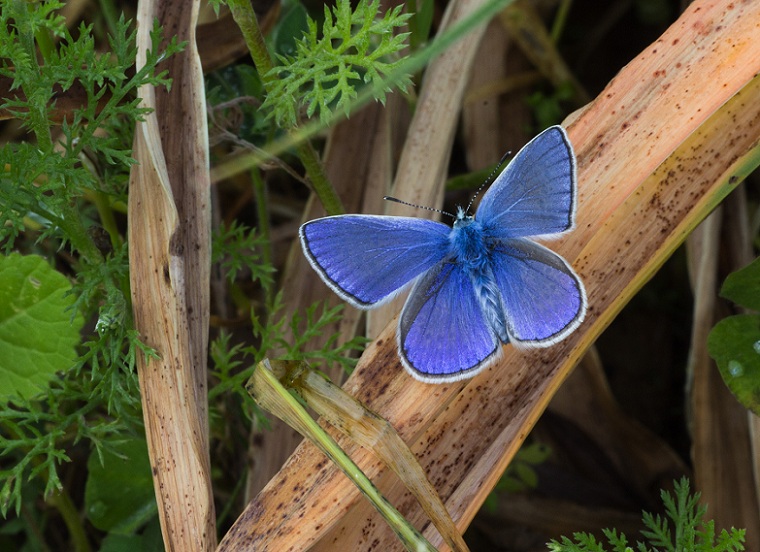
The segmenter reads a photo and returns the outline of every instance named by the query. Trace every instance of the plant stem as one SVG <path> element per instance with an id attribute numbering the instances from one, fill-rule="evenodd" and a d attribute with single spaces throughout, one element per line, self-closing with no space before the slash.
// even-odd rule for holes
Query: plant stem
<path id="1" fill-rule="evenodd" d="M 572 0 L 562 0 L 559 5 L 555 18 L 553 22 L 550 34 L 552 43 L 557 44 L 566 25 L 569 12 L 572 2 Z"/>
<path id="2" fill-rule="evenodd" d="M 83 225 L 80 213 L 75 204 L 70 201 L 63 204 L 61 212 L 61 217 L 56 221 L 63 231 L 64 235 L 70 242 L 74 249 L 80 253 L 86 262 L 90 264 L 99 263 L 103 261 L 102 255 L 92 239 Z"/>
<path id="3" fill-rule="evenodd" d="M 118 26 L 118 13 L 112 0 L 99 0 L 98 4 L 100 8 L 100 13 L 103 15 L 109 34 L 115 37 Z"/>
<path id="4" fill-rule="evenodd" d="M 256 167 L 251 172 L 251 176 L 253 183 L 253 192 L 256 203 L 257 213 L 257 225 L 258 233 L 265 239 L 261 250 L 261 256 L 262 264 L 272 266 L 271 238 L 268 202 L 266 186 L 261 176 L 260 170 Z M 272 286 L 267 283 L 262 282 L 265 295 L 265 305 L 272 305 Z"/>
<path id="5" fill-rule="evenodd" d="M 73 545 L 73 549 L 77 552 L 90 552 L 91 548 L 82 524 L 80 516 L 69 495 L 63 490 L 54 492 L 48 499 L 48 502 L 58 510 L 62 517 L 68 529 Z"/>
<path id="6" fill-rule="evenodd" d="M 328 215 L 344 214 L 345 210 L 339 197 L 325 174 L 323 165 L 311 143 L 308 139 L 298 143 L 296 147 L 299 158 L 304 165 L 306 172 L 312 183 L 314 191 L 319 198 Z"/>
<path id="7" fill-rule="evenodd" d="M 123 241 L 116 222 L 107 194 L 97 190 L 93 195 L 95 205 L 97 209 L 100 219 L 102 225 L 109 235 L 112 247 L 117 250 L 122 245 Z"/>
<path id="8" fill-rule="evenodd" d="M 246 0 L 229 0 L 227 3 L 232 14 L 233 18 L 240 28 L 259 74 L 265 85 L 275 78 L 269 73 L 273 66 L 272 59 L 270 55 L 256 17 L 250 2 Z"/>
<path id="9" fill-rule="evenodd" d="M 249 0 L 229 0 L 228 5 L 231 11 L 233 18 L 240 28 L 265 89 L 269 88 L 269 84 L 276 78 L 271 72 L 273 63 L 255 14 Z M 297 144 L 296 151 L 313 185 L 315 192 L 329 215 L 344 213 L 344 209 L 339 197 L 330 183 L 324 171 L 324 167 L 315 150 L 307 139 Z"/>

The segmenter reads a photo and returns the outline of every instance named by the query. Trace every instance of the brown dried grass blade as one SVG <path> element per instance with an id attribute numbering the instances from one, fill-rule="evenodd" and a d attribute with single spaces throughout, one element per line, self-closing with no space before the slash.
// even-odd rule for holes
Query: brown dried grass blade
<path id="1" fill-rule="evenodd" d="M 213 501 L 210 481 L 207 410 L 206 369 L 209 305 L 210 233 L 207 131 L 202 73 L 194 42 L 194 30 L 199 2 L 140 2 L 138 17 L 138 68 L 144 64 L 146 50 L 152 47 L 149 34 L 155 18 L 181 40 L 189 40 L 185 51 L 169 59 L 165 66 L 173 80 L 171 92 L 145 87 L 139 91 L 145 105 L 155 109 L 135 130 L 134 155 L 139 164 L 133 167 L 130 180 L 129 211 L 130 277 L 135 323 L 143 341 L 158 352 L 160 359 L 147 359 L 138 355 L 138 369 L 146 431 L 164 541 L 167 550 L 213 550 L 216 539 Z"/>
<path id="2" fill-rule="evenodd" d="M 706 214 L 710 212 L 754 163 L 746 159 L 760 136 L 760 44 L 757 36 L 760 2 L 696 1 L 667 32 L 624 69 L 568 129 L 577 153 L 580 185 L 577 229 L 552 247 L 573 263 L 587 286 L 590 308 L 586 321 L 574 335 L 550 349 L 522 352 L 506 346 L 501 362 L 468 382 L 435 386 L 412 381 L 399 366 L 393 323 L 370 345 L 344 389 L 387 419 L 414 450 L 459 527 L 466 526 L 571 368 L 616 314 Z M 361 550 L 373 542 L 376 549 L 393 550 L 392 539 L 358 500 L 357 493 L 305 446 L 300 448 L 237 521 L 220 548 L 224 550 L 302 550 L 321 539 L 312 550 Z M 369 454 L 358 451 L 351 455 L 393 503 L 404 499 L 405 489 L 393 482 Z M 398 506 L 414 522 L 423 523 L 423 514 L 412 500 Z M 296 487 L 304 490 L 296 496 L 291 491 Z M 705 74 L 714 84 L 706 87 Z"/>

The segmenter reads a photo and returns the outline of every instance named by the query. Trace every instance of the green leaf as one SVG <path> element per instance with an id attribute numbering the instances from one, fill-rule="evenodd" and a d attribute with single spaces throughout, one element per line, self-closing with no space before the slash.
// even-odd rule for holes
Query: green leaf
<path id="1" fill-rule="evenodd" d="M 290 6 L 285 8 L 285 11 L 280 18 L 273 31 L 270 39 L 272 43 L 274 52 L 278 55 L 283 56 L 295 56 L 297 52 L 297 42 L 302 36 L 308 32 L 308 15 L 306 9 L 301 2 L 293 2 Z"/>
<path id="2" fill-rule="evenodd" d="M 528 464 L 534 465 L 541 464 L 548 460 L 552 453 L 552 449 L 545 444 L 536 442 L 525 445 L 521 447 L 516 456 L 517 459 Z"/>
<path id="3" fill-rule="evenodd" d="M 88 469 L 89 475 L 85 489 L 85 505 L 88 518 L 96 528 L 114 533 L 131 534 L 156 515 L 157 507 L 154 494 L 150 463 L 146 443 L 143 439 L 133 439 L 117 444 L 101 455 L 94 449 L 88 460 Z"/>
<path id="4" fill-rule="evenodd" d="M 110 533 L 102 540 L 99 552 L 164 552 L 163 542 L 158 518 L 156 517 L 148 525 L 145 531 L 140 535 L 123 535 L 114 533 Z"/>
<path id="5" fill-rule="evenodd" d="M 737 315 L 722 320 L 713 328 L 708 337 L 708 350 L 711 357 L 716 361 L 723 380 L 740 403 L 760 416 L 760 315 Z"/>
<path id="6" fill-rule="evenodd" d="M 435 8 L 434 0 L 407 0 L 406 5 L 406 11 L 413 16 L 409 19 L 410 39 L 410 45 L 413 50 L 417 49 L 429 39 L 430 31 L 432 25 Z"/>
<path id="7" fill-rule="evenodd" d="M 384 82 L 399 66 L 409 32 L 394 32 L 407 24 L 410 14 L 401 14 L 402 6 L 391 9 L 381 17 L 379 0 L 359 0 L 353 12 L 350 0 L 338 0 L 332 10 L 325 4 L 322 32 L 320 38 L 317 23 L 310 18 L 306 19 L 306 31 L 297 30 L 304 35 L 295 42 L 294 55 L 277 55 L 282 65 L 273 68 L 266 74 L 267 94 L 262 109 L 281 126 L 294 126 L 298 123 L 297 111 L 303 110 L 308 117 L 317 116 L 325 123 L 335 111 L 343 111 L 347 116 L 360 86 L 371 86 L 375 100 L 384 101 L 386 92 L 391 91 L 391 85 L 403 91 L 412 83 L 408 74 L 398 75 L 394 83 Z"/>
<path id="8" fill-rule="evenodd" d="M 44 259 L 38 256 L 23 256 L 15 253 L 0 259 L 0 404 L 6 404 L 8 400 L 18 396 L 28 398 L 40 392 L 57 372 L 67 370 L 73 366 L 77 357 L 75 348 L 80 342 L 80 330 L 84 321 L 78 314 L 72 317 L 69 307 L 74 303 L 75 297 L 69 294 L 71 286 L 67 279 L 48 265 Z"/>
<path id="9" fill-rule="evenodd" d="M 760 257 L 745 267 L 730 274 L 726 279 L 721 289 L 720 295 L 740 305 L 753 310 L 760 311 Z"/>

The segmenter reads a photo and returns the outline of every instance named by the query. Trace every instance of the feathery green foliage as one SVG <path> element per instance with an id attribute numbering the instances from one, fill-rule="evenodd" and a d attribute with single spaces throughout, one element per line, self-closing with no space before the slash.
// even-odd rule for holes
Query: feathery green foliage
<path id="1" fill-rule="evenodd" d="M 363 84 L 372 84 L 377 99 L 384 103 L 386 93 L 392 90 L 384 80 L 400 65 L 399 53 L 404 47 L 408 33 L 394 33 L 398 28 L 405 25 L 411 14 L 401 14 L 402 6 L 398 6 L 379 18 L 379 0 L 370 1 L 360 0 L 352 13 L 349 0 L 338 0 L 332 12 L 327 5 L 324 9 L 324 21 L 321 34 L 315 21 L 308 18 L 308 31 L 296 45 L 296 54 L 292 56 L 277 55 L 282 65 L 273 68 L 267 75 L 267 95 L 263 108 L 271 111 L 279 126 L 295 126 L 298 122 L 297 108 L 304 107 L 306 116 L 311 117 L 318 112 L 321 121 L 327 121 L 332 111 L 342 109 L 347 115 L 352 102 L 357 96 L 357 87 Z M 411 81 L 409 75 L 402 75 L 394 85 L 405 92 Z"/>
<path id="2" fill-rule="evenodd" d="M 11 91 L 0 107 L 17 118 L 29 134 L 26 141 L 5 143 L 0 150 L 0 211 L 5 222 L 0 227 L 0 244 L 6 254 L 14 250 L 39 253 L 74 275 L 67 317 L 98 321 L 93 331 L 86 335 L 74 360 L 34 396 L 13 397 L 0 415 L 0 455 L 6 468 L 0 471 L 0 511 L 4 516 L 12 506 L 18 514 L 26 490 L 40 486 L 46 496 L 66 492 L 59 476 L 60 465 L 71 460 L 71 451 L 83 440 L 99 454 L 110 449 L 120 436 L 141 431 L 139 392 L 134 370 L 137 354 L 153 354 L 140 342 L 131 322 L 127 248 L 115 218 L 126 202 L 133 127 L 147 112 L 135 93 L 141 85 L 169 86 L 167 75 L 155 71 L 158 61 L 182 49 L 173 39 L 160 49 L 161 32 L 157 26 L 152 30 L 152 49 L 143 68 L 135 72 L 135 32 L 124 18 L 118 20 L 114 35 L 109 38 L 110 52 L 98 53 L 91 26 L 81 25 L 74 37 L 58 12 L 64 5 L 59 2 L 32 3 L 9 0 L 0 11 L 0 76 L 12 80 Z M 64 112 L 55 101 L 67 94 L 80 100 L 75 107 Z M 26 346 L 44 355 L 47 340 Z M 10 255 L 7 262 L 24 262 L 28 257 Z M 18 366 L 28 372 L 38 366 Z"/>
<path id="3" fill-rule="evenodd" d="M 561 538 L 561 542 L 554 540 L 548 543 L 549 551 L 555 552 L 630 552 L 737 552 L 745 549 L 743 545 L 745 530 L 732 528 L 730 532 L 724 529 L 717 536 L 714 521 L 704 519 L 708 507 L 699 504 L 700 493 L 689 494 L 690 487 L 688 479 L 684 478 L 675 482 L 673 495 L 663 490 L 661 494 L 666 513 L 665 517 L 643 512 L 643 523 L 646 529 L 642 530 L 642 535 L 647 538 L 649 544 L 637 541 L 635 549 L 628 541 L 627 537 L 613 529 L 604 529 L 603 532 L 611 548 L 606 548 L 603 542 L 599 541 L 592 535 L 585 533 L 577 533 L 573 535 L 575 542 L 566 537 Z"/>

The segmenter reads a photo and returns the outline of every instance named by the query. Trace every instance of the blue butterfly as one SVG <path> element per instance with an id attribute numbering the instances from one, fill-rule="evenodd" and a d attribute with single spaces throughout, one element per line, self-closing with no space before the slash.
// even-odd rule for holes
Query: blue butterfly
<path id="1" fill-rule="evenodd" d="M 563 128 L 554 125 L 534 138 L 515 156 L 484 195 L 474 217 L 459 208 L 453 227 L 430 220 L 406 217 L 363 215 L 340 215 L 317 219 L 303 224 L 299 232 L 304 254 L 325 283 L 347 302 L 363 310 L 385 303 L 409 283 L 415 282 L 399 318 L 397 336 L 400 358 L 413 377 L 426 382 L 449 382 L 471 377 L 488 366 L 501 353 L 501 343 L 543 347 L 557 343 L 577 328 L 585 316 L 587 301 L 583 284 L 568 263 L 558 255 L 526 237 L 552 238 L 574 229 L 576 205 L 576 164 L 572 146 Z"/>

